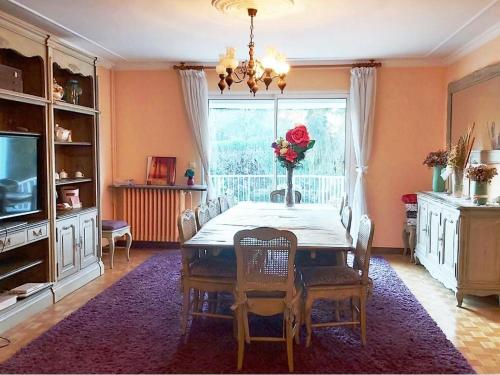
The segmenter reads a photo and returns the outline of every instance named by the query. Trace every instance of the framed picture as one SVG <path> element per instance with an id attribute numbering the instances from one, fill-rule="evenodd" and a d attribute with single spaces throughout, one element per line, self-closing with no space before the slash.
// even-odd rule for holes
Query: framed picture
<path id="1" fill-rule="evenodd" d="M 147 166 L 147 176 L 146 181 L 148 185 L 174 185 L 176 177 L 176 157 L 149 156 Z"/>

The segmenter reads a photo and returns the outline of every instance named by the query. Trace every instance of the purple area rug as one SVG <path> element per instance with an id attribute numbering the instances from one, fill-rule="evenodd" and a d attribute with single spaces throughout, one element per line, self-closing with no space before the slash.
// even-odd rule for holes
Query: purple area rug
<path id="1" fill-rule="evenodd" d="M 21 350 L 0 366 L 0 373 L 234 373 L 236 369 L 236 356 L 237 344 L 232 337 L 232 321 L 197 318 L 191 323 L 186 343 L 179 333 L 179 317 L 181 309 L 181 299 L 179 283 L 180 256 L 178 251 L 171 251 L 154 256 Z M 373 258 L 370 272 L 374 282 L 374 292 L 369 301 L 367 313 L 368 326 L 366 347 L 361 347 L 359 330 L 348 328 L 333 328 L 313 331 L 313 341 L 310 349 L 304 346 L 305 331 L 302 332 L 302 344 L 294 347 L 295 367 L 297 373 L 474 373 L 472 368 L 439 328 L 383 258 Z M 288 372 L 285 345 L 278 343 L 251 343 L 245 350 L 244 371 L 256 373 L 284 373 Z M 281 331 L 281 321 L 277 318 L 255 318 L 250 325 L 273 334 Z M 331 317 L 331 305 L 325 302 L 316 305 L 314 320 Z"/>

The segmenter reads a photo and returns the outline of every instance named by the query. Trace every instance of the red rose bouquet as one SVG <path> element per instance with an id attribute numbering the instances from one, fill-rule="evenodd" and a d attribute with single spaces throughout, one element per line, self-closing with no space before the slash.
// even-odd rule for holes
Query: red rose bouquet
<path id="1" fill-rule="evenodd" d="M 276 157 L 283 167 L 288 168 L 293 168 L 300 165 L 300 163 L 305 157 L 305 152 L 313 147 L 316 141 L 310 139 L 309 134 L 305 125 L 299 124 L 292 129 L 288 130 L 284 138 L 281 137 L 274 142 L 272 144 Z"/>

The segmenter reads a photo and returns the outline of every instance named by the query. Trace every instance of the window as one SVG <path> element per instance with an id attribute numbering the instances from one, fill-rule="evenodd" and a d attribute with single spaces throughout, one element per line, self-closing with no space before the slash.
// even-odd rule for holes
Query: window
<path id="1" fill-rule="evenodd" d="M 217 196 L 231 191 L 241 201 L 268 201 L 270 191 L 285 187 L 286 172 L 275 160 L 271 144 L 278 136 L 284 136 L 286 131 L 298 123 L 306 124 L 313 139 L 317 140 L 314 148 L 308 151 L 303 166 L 294 170 L 294 188 L 302 193 L 304 203 L 327 203 L 335 201 L 341 197 L 344 191 L 345 177 L 345 158 L 347 98 L 298 99 L 280 98 L 278 99 L 214 99 L 209 102 L 210 113 L 209 118 L 211 150 L 210 174 Z"/>

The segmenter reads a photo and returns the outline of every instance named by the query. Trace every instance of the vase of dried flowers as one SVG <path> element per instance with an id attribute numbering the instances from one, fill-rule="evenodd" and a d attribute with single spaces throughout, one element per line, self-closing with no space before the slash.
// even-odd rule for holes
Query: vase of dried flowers
<path id="1" fill-rule="evenodd" d="M 425 165 L 429 167 L 429 168 L 433 168 L 433 178 L 432 187 L 434 192 L 445 192 L 445 181 L 442 179 L 441 174 L 442 170 L 446 167 L 448 155 L 447 151 L 441 150 L 437 150 L 439 151 L 429 153 L 423 163 Z"/>
<path id="2" fill-rule="evenodd" d="M 473 182 L 472 187 L 472 195 L 473 203 L 477 205 L 484 205 L 487 203 L 488 195 L 488 191 L 489 185 L 494 176 L 497 175 L 497 170 L 493 167 L 489 167 L 484 164 L 470 166 L 467 170 L 467 177 Z"/>
<path id="3" fill-rule="evenodd" d="M 460 136 L 456 145 L 452 146 L 448 154 L 448 165 L 452 170 L 452 195 L 457 198 L 461 198 L 463 190 L 463 183 L 464 171 L 470 156 L 475 139 L 471 137 L 474 130 L 475 124 L 473 124 L 471 128 L 468 129 L 466 136 Z"/>

